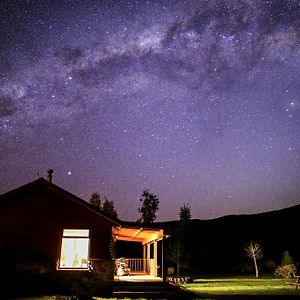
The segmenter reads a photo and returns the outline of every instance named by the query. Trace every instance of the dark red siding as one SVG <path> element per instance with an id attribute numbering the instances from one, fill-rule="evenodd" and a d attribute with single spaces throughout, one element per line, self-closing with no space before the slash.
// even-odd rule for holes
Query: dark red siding
<path id="1" fill-rule="evenodd" d="M 24 259 L 32 258 L 41 259 L 55 259 L 59 258 L 63 229 L 90 229 L 90 258 L 105 259 L 110 259 L 110 254 L 111 232 L 112 223 L 104 217 L 96 213 L 91 209 L 83 205 L 79 202 L 74 201 L 60 193 L 44 188 L 35 188 L 28 191 L 17 193 L 2 202 L 0 209 L 0 251 L 6 251 L 17 258 Z"/>

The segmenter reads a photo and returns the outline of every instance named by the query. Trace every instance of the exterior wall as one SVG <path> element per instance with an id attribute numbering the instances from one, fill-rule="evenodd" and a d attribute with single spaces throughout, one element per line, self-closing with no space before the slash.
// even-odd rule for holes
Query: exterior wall
<path id="1" fill-rule="evenodd" d="M 61 271 L 57 272 L 58 278 L 59 278 L 58 283 L 63 285 L 64 287 L 62 290 L 72 295 L 81 296 L 88 296 L 111 295 L 113 291 L 113 262 L 110 260 L 92 260 L 93 268 L 93 272 L 79 271 L 80 272 L 72 271 Z"/>
<path id="2" fill-rule="evenodd" d="M 32 296 L 59 295 L 65 295 L 89 298 L 93 296 L 110 296 L 113 291 L 113 262 L 110 260 L 98 260 L 93 262 L 94 268 L 92 272 L 86 271 L 68 271 L 64 270 L 56 271 L 51 262 L 42 261 L 25 263 L 12 265 L 11 263 L 4 274 L 2 267 L 0 274 L 1 286 L 1 298 L 8 299 L 16 297 Z"/>
<path id="3" fill-rule="evenodd" d="M 19 280 L 24 280 L 24 288 L 29 288 L 25 278 L 30 274 L 34 277 L 39 274 L 38 280 L 32 280 L 36 283 L 42 278 L 48 278 L 48 282 L 52 282 L 52 287 L 54 294 L 63 286 L 60 282 L 68 282 L 67 278 L 71 279 L 69 285 L 75 287 L 77 280 L 79 285 L 84 286 L 83 281 L 87 286 L 87 278 L 90 283 L 96 284 L 94 288 L 88 287 L 90 291 L 100 289 L 105 292 L 111 291 L 113 280 L 113 267 L 110 250 L 112 224 L 108 220 L 82 205 L 67 198 L 62 194 L 39 187 L 28 193 L 22 193 L 19 200 L 15 196 L 0 202 L 0 263 L 5 266 L 0 272 L 0 279 L 7 277 L 8 273 Z M 63 229 L 90 229 L 90 256 L 94 268 L 92 272 L 84 271 L 56 271 L 56 263 L 60 256 Z M 68 290 L 67 283 L 64 287 Z"/>
<path id="4" fill-rule="evenodd" d="M 11 254 L 18 258 L 55 259 L 59 259 L 63 229 L 90 229 L 90 257 L 100 259 L 110 259 L 111 225 L 107 220 L 82 206 L 69 200 L 47 192 L 40 191 L 30 195 L 26 195 L 19 201 L 15 201 L 11 199 L 6 207 L 0 207 L 0 249 L 5 250 L 9 250 Z"/>
<path id="5" fill-rule="evenodd" d="M 109 285 L 113 282 L 114 278 L 114 262 L 111 260 L 95 260 L 93 261 L 92 262 L 93 268 L 93 272 L 97 274 L 97 276 L 101 278 L 101 282 L 100 285 L 103 284 L 104 286 L 108 286 Z"/>

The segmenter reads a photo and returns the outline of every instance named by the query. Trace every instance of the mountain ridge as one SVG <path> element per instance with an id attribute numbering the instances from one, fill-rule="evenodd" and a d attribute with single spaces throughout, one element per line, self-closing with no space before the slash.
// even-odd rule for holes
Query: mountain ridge
<path id="1" fill-rule="evenodd" d="M 282 255 L 285 250 L 289 251 L 298 266 L 300 262 L 300 248 L 297 233 L 299 227 L 300 203 L 286 208 L 254 214 L 229 215 L 207 220 L 197 219 L 192 219 L 184 233 L 186 241 L 186 256 L 189 260 L 189 264 L 192 270 L 185 270 L 196 273 L 245 273 L 252 269 L 251 260 L 247 258 L 244 248 L 251 241 L 257 241 L 263 249 L 264 257 L 260 261 L 260 269 L 269 273 L 273 273 L 276 266 L 280 265 Z M 163 228 L 170 237 L 167 243 L 169 249 L 178 235 L 179 220 L 156 223 Z"/>

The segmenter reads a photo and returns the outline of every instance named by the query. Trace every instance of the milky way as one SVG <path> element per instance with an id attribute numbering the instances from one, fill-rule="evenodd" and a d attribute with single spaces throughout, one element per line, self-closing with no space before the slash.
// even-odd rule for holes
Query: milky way
<path id="1" fill-rule="evenodd" d="M 218 1 L 40 1 L 0 1 L 0 194 L 45 175 L 48 168 L 54 168 L 54 183 L 85 199 L 96 191 L 114 201 L 120 218 L 131 220 L 137 220 L 140 194 L 147 187 L 160 198 L 159 220 L 177 219 L 180 206 L 189 203 L 194 218 L 212 218 L 226 214 L 255 213 L 289 206 L 300 203 L 300 0 L 272 1 L 238 0 Z"/>

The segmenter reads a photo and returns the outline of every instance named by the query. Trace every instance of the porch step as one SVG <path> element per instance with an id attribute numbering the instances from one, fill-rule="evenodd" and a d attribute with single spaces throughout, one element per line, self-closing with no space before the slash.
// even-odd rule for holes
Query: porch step
<path id="1" fill-rule="evenodd" d="M 115 282 L 113 296 L 117 298 L 123 298 L 127 297 L 132 298 L 138 298 L 159 299 L 175 299 L 192 298 L 191 294 L 181 289 L 177 286 L 162 282 Z"/>

